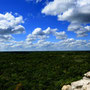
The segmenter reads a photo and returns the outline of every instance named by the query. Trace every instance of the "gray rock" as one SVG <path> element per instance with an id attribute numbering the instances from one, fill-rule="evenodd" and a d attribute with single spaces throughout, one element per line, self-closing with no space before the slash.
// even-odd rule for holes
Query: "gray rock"
<path id="1" fill-rule="evenodd" d="M 85 77 L 90 78 L 90 71 L 85 74 L 84 75 Z"/>
<path id="2" fill-rule="evenodd" d="M 62 90 L 72 90 L 72 89 L 70 85 L 64 85 L 62 88 Z"/>
<path id="3" fill-rule="evenodd" d="M 64 85 L 62 88 L 62 90 L 90 90 L 90 71 L 85 74 L 84 75 L 83 79 L 82 79 L 78 81 L 72 82 L 71 85 Z"/>

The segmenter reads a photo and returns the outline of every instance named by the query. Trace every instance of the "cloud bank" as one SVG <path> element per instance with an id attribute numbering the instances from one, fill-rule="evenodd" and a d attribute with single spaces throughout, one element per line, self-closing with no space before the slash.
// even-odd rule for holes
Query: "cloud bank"
<path id="1" fill-rule="evenodd" d="M 32 33 L 28 34 L 25 40 L 19 41 L 15 41 L 14 39 L 12 40 L 13 37 L 9 35 L 7 36 L 3 35 L 2 39 L 0 39 L 4 41 L 0 41 L 0 48 L 1 52 L 3 50 L 14 51 L 18 51 L 16 50 L 21 51 L 52 51 L 67 50 L 90 50 L 90 41 L 84 40 L 76 40 L 73 38 L 68 38 L 68 37 L 64 31 L 60 32 L 59 33 L 57 28 L 53 29 L 49 27 L 47 29 L 43 30 L 41 29 L 43 28 L 38 28 L 34 29 Z M 56 41 L 47 40 L 50 39 L 50 35 L 53 35 L 56 40 Z"/>

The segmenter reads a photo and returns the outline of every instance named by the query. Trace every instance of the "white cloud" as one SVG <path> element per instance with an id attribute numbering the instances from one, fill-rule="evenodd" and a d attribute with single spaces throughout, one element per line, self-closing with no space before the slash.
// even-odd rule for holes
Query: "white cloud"
<path id="1" fill-rule="evenodd" d="M 62 31 L 64 32 L 57 32 L 55 33 L 56 39 L 66 39 L 67 37 L 66 32 Z"/>
<path id="2" fill-rule="evenodd" d="M 0 45 L 4 44 L 4 41 L 7 46 L 5 48 L 7 47 L 8 49 L 8 45 L 6 43 L 10 42 L 15 39 L 14 38 L 12 35 L 13 34 L 20 34 L 24 32 L 25 32 L 25 28 L 20 24 L 23 23 L 24 23 L 23 18 L 22 16 L 15 15 L 17 16 L 16 18 L 13 14 L 12 16 L 12 13 L 7 13 L 3 14 L 0 14 L 0 44 L 2 41 L 2 44 Z M 4 48 L 5 45 L 3 45 Z M 1 47 L 2 47 L 2 46 L 1 46 Z"/>
<path id="3" fill-rule="evenodd" d="M 37 35 L 44 35 L 45 34 L 42 30 L 41 28 L 36 28 L 32 33 L 32 34 Z"/>
<path id="4" fill-rule="evenodd" d="M 90 26 L 82 25 L 82 26 L 78 23 L 71 23 L 68 27 L 68 31 L 74 31 L 77 35 L 79 37 L 84 37 L 88 35 L 88 32 L 90 32 Z"/>
<path id="5" fill-rule="evenodd" d="M 53 34 L 53 35 L 59 30 L 57 28 L 53 29 L 49 27 L 47 29 L 43 31 L 45 34 L 50 35 L 48 34 Z"/>
<path id="6" fill-rule="evenodd" d="M 27 37 L 26 41 L 30 41 L 28 42 L 33 41 L 34 41 L 38 39 L 45 39 L 49 38 L 49 36 L 43 35 L 37 35 L 29 34 Z"/>
<path id="7" fill-rule="evenodd" d="M 36 44 L 38 49 L 39 48 L 44 47 L 44 49 L 47 49 L 49 47 L 50 48 L 51 47 L 53 43 L 49 41 L 41 40 L 39 40 Z"/>
<path id="8" fill-rule="evenodd" d="M 69 26 L 70 28 L 73 22 L 73 25 L 76 25 L 71 27 L 73 27 L 73 31 L 78 35 L 76 36 L 82 37 L 87 35 L 88 31 L 89 30 L 85 29 L 85 25 L 90 23 L 90 0 L 55 0 L 51 2 L 50 2 L 46 5 L 42 11 L 42 13 L 46 14 L 47 15 L 54 15 L 58 17 L 58 20 L 63 21 L 67 21 L 71 23 L 71 25 Z M 78 28 L 78 29 L 76 32 L 76 28 L 77 26 Z M 78 23 L 80 26 L 78 27 Z M 83 25 L 82 24 L 84 24 L 84 28 Z M 82 26 L 83 28 L 81 28 Z M 81 30 L 82 29 L 84 30 Z"/>
<path id="9" fill-rule="evenodd" d="M 0 35 L 14 34 L 22 33 L 26 30 L 25 29 L 21 24 L 22 23 L 24 23 L 23 18 L 22 16 L 15 17 L 15 15 L 14 17 L 11 13 L 8 13 L 4 14 L 0 14 Z"/>
<path id="10" fill-rule="evenodd" d="M 26 41 L 34 41 L 38 39 L 45 39 L 49 38 L 50 35 L 52 35 L 56 37 L 56 39 L 66 39 L 67 37 L 66 33 L 64 31 L 60 32 L 57 32 L 58 29 L 54 28 L 56 29 L 51 29 L 49 26 L 47 29 L 43 30 L 41 28 L 37 28 L 31 33 L 33 34 L 29 34 L 27 37 Z"/>
<path id="11" fill-rule="evenodd" d="M 10 35 L 0 35 L 0 42 L 9 41 L 15 39 Z"/>
<path id="12" fill-rule="evenodd" d="M 76 3 L 74 1 L 76 0 L 55 0 L 47 4 L 43 10 L 42 9 L 42 13 L 45 13 L 47 15 L 58 15 L 72 7 L 74 7 L 72 6 Z"/>

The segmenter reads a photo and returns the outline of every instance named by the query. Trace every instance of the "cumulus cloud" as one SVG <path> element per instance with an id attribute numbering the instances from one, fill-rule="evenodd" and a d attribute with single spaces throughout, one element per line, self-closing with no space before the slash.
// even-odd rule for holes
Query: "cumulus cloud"
<path id="1" fill-rule="evenodd" d="M 36 44 L 37 46 L 37 48 L 41 48 L 41 47 L 45 49 L 50 48 L 52 47 L 53 43 L 53 42 L 43 40 L 39 40 Z"/>
<path id="2" fill-rule="evenodd" d="M 11 40 L 15 39 L 10 35 L 0 35 L 0 42 L 2 42 Z"/>
<path id="3" fill-rule="evenodd" d="M 25 28 L 20 24 L 24 23 L 23 18 L 22 16 L 19 16 L 15 14 L 16 16 L 16 18 L 13 14 L 12 16 L 12 13 L 8 13 L 8 12 L 4 14 L 0 14 L 0 43 L 3 42 L 4 44 L 4 41 L 6 45 L 6 42 L 9 42 L 15 39 L 14 38 L 12 35 L 13 34 L 20 34 L 24 32 L 25 32 Z M 3 46 L 4 48 L 4 45 Z M 7 46 L 8 46 L 8 45 L 7 44 Z"/>
<path id="4" fill-rule="evenodd" d="M 45 34 L 42 30 L 41 28 L 36 28 L 32 33 L 32 34 L 37 35 L 44 35 Z"/>
<path id="5" fill-rule="evenodd" d="M 88 26 L 84 25 L 82 25 L 82 26 L 78 23 L 71 23 L 68 27 L 68 31 L 74 31 L 77 35 L 79 37 L 83 37 L 88 35 L 88 32 L 90 32 L 90 26 L 86 25 Z"/>
<path id="6" fill-rule="evenodd" d="M 41 28 L 37 28 L 32 32 L 33 33 L 28 35 L 26 40 L 29 41 L 34 41 L 38 39 L 43 39 L 41 40 L 49 38 L 50 35 L 52 35 L 56 37 L 56 39 L 66 39 L 67 37 L 66 33 L 64 31 L 60 32 L 59 33 L 57 28 L 53 29 L 52 30 L 49 26 L 47 29 L 43 30 Z"/>
<path id="7" fill-rule="evenodd" d="M 55 0 L 53 1 L 48 3 L 42 11 L 42 13 L 45 13 L 47 15 L 58 15 L 63 12 L 67 10 L 69 9 L 67 8 L 73 7 L 74 3 L 75 0 Z"/>
<path id="8" fill-rule="evenodd" d="M 49 38 L 49 36 L 43 35 L 36 35 L 30 34 L 28 35 L 26 40 L 29 41 L 34 41 L 38 39 L 45 39 Z"/>
<path id="9" fill-rule="evenodd" d="M 56 39 L 66 39 L 67 37 L 66 32 L 64 31 L 62 32 L 57 32 L 55 33 Z"/>
<path id="10" fill-rule="evenodd" d="M 72 27 L 74 32 L 78 35 L 77 36 L 81 37 L 86 36 L 89 31 L 88 28 L 87 30 L 85 25 L 89 24 L 90 22 L 90 0 L 55 0 L 53 1 L 52 1 L 47 4 L 42 11 L 42 13 L 46 14 L 47 15 L 54 15 L 58 17 L 58 20 L 63 21 L 67 21 L 71 23 L 69 27 L 69 28 Z M 72 24 L 74 25 L 76 26 L 72 26 Z M 77 31 L 76 29 L 77 27 Z"/>
<path id="11" fill-rule="evenodd" d="M 25 30 L 25 28 L 20 24 L 23 23 L 24 23 L 23 18 L 22 16 L 15 17 L 15 15 L 14 17 L 11 13 L 7 13 L 5 14 L 0 14 L 0 35 L 14 34 L 19 34 L 24 32 Z"/>

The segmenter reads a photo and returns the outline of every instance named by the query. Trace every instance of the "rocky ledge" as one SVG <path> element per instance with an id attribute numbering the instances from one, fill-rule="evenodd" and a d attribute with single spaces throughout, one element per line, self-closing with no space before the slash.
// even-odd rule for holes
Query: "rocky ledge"
<path id="1" fill-rule="evenodd" d="M 90 90 L 90 71 L 85 74 L 84 75 L 83 79 L 82 79 L 78 81 L 72 82 L 71 85 L 64 85 L 61 90 Z"/>

